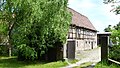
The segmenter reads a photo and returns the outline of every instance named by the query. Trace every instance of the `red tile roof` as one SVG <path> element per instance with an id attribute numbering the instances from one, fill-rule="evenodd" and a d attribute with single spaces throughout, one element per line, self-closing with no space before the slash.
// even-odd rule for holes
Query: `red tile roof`
<path id="1" fill-rule="evenodd" d="M 76 25 L 77 26 L 85 28 L 96 31 L 95 27 L 93 25 L 87 17 L 81 14 L 74 10 L 70 8 L 67 9 L 72 13 L 72 24 Z"/>

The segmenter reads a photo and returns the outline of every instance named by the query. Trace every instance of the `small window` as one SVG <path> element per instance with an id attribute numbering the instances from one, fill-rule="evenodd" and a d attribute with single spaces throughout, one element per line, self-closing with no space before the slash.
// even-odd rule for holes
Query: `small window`
<path id="1" fill-rule="evenodd" d="M 76 33 L 75 28 L 73 28 L 73 33 Z"/>
<path id="2" fill-rule="evenodd" d="M 77 48 L 78 46 L 78 40 L 77 42 Z"/>
<path id="3" fill-rule="evenodd" d="M 79 29 L 76 29 L 77 33 L 79 33 Z"/>
<path id="4" fill-rule="evenodd" d="M 79 34 L 81 34 L 81 30 L 79 28 Z"/>
<path id="5" fill-rule="evenodd" d="M 70 27 L 69 32 L 72 32 L 72 29 Z"/>

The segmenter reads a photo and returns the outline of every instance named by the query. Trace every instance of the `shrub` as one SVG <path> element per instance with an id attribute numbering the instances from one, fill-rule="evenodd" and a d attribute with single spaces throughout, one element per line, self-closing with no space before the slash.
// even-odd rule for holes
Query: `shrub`
<path id="1" fill-rule="evenodd" d="M 18 52 L 17 47 L 13 46 L 12 49 L 12 56 L 17 56 Z"/>
<path id="2" fill-rule="evenodd" d="M 8 56 L 8 49 L 7 45 L 0 45 L 0 56 Z M 17 51 L 16 47 L 12 47 L 12 56 L 17 56 L 17 55 L 18 49 Z"/>
<path id="3" fill-rule="evenodd" d="M 3 45 L 0 45 L 0 56 L 7 56 L 8 54 L 8 50 L 7 46 Z"/>
<path id="4" fill-rule="evenodd" d="M 37 52 L 33 49 L 35 48 L 32 48 L 26 45 L 27 44 L 23 44 L 19 46 L 18 47 L 18 59 L 25 60 L 35 60 L 37 56 Z"/>
<path id="5" fill-rule="evenodd" d="M 109 57 L 113 59 L 118 61 L 119 59 L 120 61 L 120 45 L 114 45 L 114 46 L 110 48 L 109 55 Z"/>

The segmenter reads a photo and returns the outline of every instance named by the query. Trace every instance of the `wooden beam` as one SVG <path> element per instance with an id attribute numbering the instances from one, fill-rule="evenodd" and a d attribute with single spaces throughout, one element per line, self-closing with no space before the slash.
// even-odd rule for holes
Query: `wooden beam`
<path id="1" fill-rule="evenodd" d="M 113 60 L 108 58 L 108 60 L 112 62 L 120 65 L 120 62 Z"/>

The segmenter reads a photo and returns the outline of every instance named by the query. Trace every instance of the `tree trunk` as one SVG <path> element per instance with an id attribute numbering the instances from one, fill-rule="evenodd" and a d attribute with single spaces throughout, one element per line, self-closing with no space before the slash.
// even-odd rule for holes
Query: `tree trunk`
<path id="1" fill-rule="evenodd" d="M 9 36 L 8 39 L 8 52 L 10 58 L 11 56 L 11 52 L 12 54 L 11 48 L 12 50 L 11 45 L 11 41 Z"/>
<path id="2" fill-rule="evenodd" d="M 11 53 L 12 51 L 10 45 L 9 47 L 9 57 L 11 57 Z"/>
<path id="3" fill-rule="evenodd" d="M 9 23 L 9 27 L 7 28 L 9 28 L 8 35 L 8 47 L 9 57 L 11 57 L 12 51 L 11 38 L 11 33 L 13 29 L 15 22 L 14 24 L 14 20 L 12 24 Z"/>

